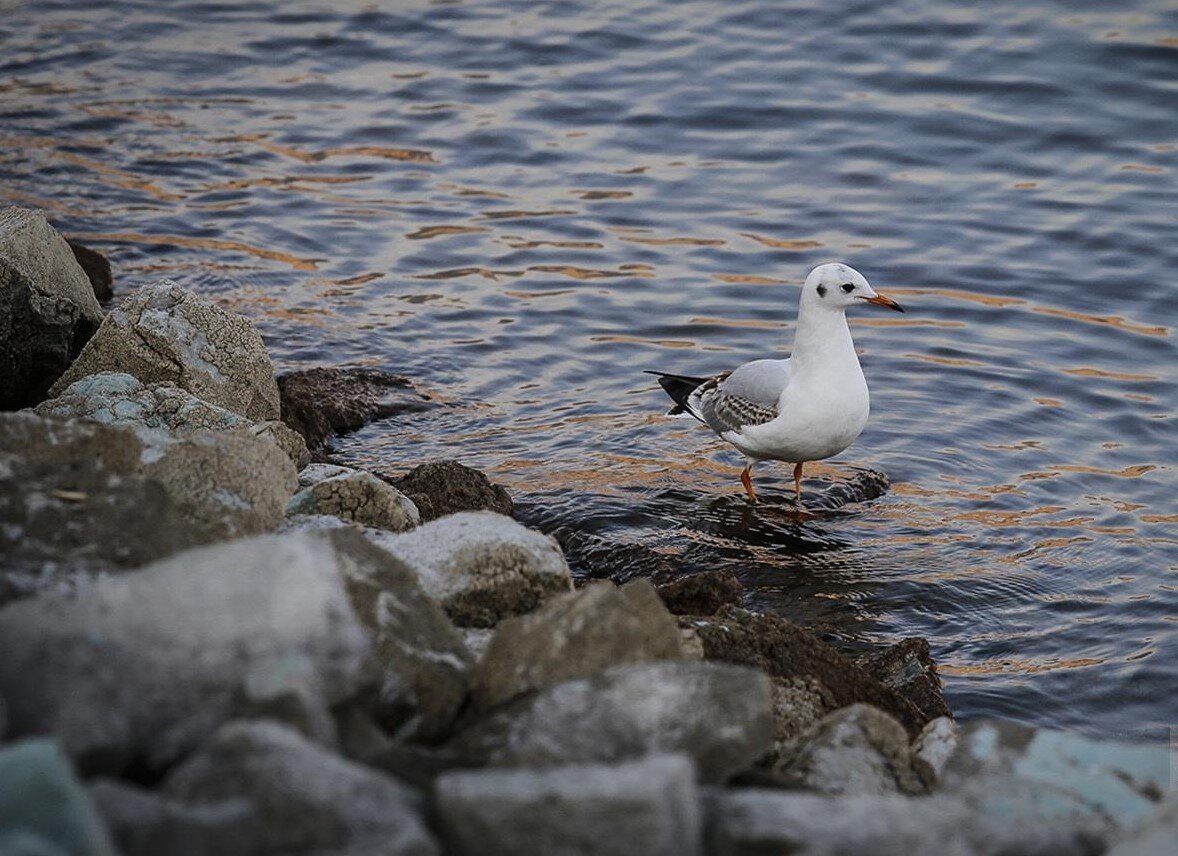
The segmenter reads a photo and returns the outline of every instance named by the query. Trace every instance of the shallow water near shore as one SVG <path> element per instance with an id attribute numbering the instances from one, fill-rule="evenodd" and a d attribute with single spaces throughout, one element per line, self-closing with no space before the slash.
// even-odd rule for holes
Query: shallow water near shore
<path id="1" fill-rule="evenodd" d="M 395 472 L 428 458 L 455 457 L 510 487 L 524 520 L 640 547 L 632 561 L 737 571 L 755 608 L 776 611 L 853 646 L 909 635 L 928 636 L 959 717 L 999 716 L 1106 736 L 1159 741 L 1178 720 L 1178 484 L 1174 464 L 1176 287 L 1178 11 L 1145 1 L 1082 13 L 1057 3 L 936 4 L 570 3 L 29 3 L 0 0 L 0 203 L 44 207 L 61 230 L 109 254 L 116 268 L 116 296 L 164 275 L 257 321 L 280 369 L 346 364 L 388 367 L 417 380 L 442 406 L 368 427 L 338 444 L 344 458 Z M 811 470 L 812 519 L 791 515 L 789 468 L 760 466 L 761 507 L 743 503 L 737 455 L 691 421 L 663 419 L 667 401 L 643 368 L 702 375 L 787 351 L 800 282 L 813 264 L 844 259 L 909 309 L 904 316 L 864 308 L 850 319 L 873 395 L 873 420 L 855 447 Z M 822 511 L 821 491 L 864 467 L 886 471 L 894 485 L 881 499 Z"/>

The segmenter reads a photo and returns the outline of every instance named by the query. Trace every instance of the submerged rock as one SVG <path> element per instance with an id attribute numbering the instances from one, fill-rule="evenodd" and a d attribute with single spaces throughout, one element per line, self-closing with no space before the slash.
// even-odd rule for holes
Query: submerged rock
<path id="1" fill-rule="evenodd" d="M 134 761 L 150 769 L 162 767 L 192 748 L 240 708 L 240 686 L 256 663 L 299 654 L 311 661 L 325 707 L 353 695 L 359 688 L 362 667 L 371 651 L 368 635 L 354 613 L 341 578 L 346 559 L 324 538 L 296 534 L 248 539 L 188 551 L 129 575 L 100 579 L 89 585 L 83 598 L 47 593 L 0 609 L 0 691 L 8 701 L 13 735 L 52 734 L 87 771 L 119 772 Z"/>
<path id="2" fill-rule="evenodd" d="M 564 682 L 501 708 L 463 731 L 447 745 L 457 753 L 478 757 L 495 766 L 543 766 L 567 763 L 622 761 L 658 752 L 683 752 L 694 758 L 702 782 L 719 782 L 762 757 L 771 748 L 773 728 L 768 677 L 755 670 L 723 664 L 688 662 L 664 662 L 612 668 L 588 678 Z"/>
<path id="3" fill-rule="evenodd" d="M 692 762 L 683 755 L 660 755 L 617 765 L 578 765 L 544 770 L 455 772 L 439 777 L 435 789 L 437 809 L 451 852 L 465 856 L 516 856 L 520 854 L 544 854 L 548 856 L 606 856 L 629 853 L 647 856 L 699 856 L 702 852 L 700 811 Z"/>
<path id="4" fill-rule="evenodd" d="M 504 618 L 529 612 L 553 595 L 572 590 L 572 579 L 560 549 L 552 539 L 509 518 L 489 512 L 465 512 L 432 521 L 404 534 L 379 536 L 379 545 L 395 555 L 416 573 L 426 593 L 441 604 L 453 621 L 460 626 L 493 626 Z"/>
<path id="5" fill-rule="evenodd" d="M 226 723 L 204 746 L 166 777 L 162 792 L 174 799 L 194 806 L 234 799 L 248 800 L 253 806 L 260 853 L 292 853 L 328 856 L 434 856 L 441 851 L 422 821 L 417 798 L 409 788 L 372 769 L 350 762 L 304 740 L 296 732 L 269 721 Z"/>
<path id="6" fill-rule="evenodd" d="M 277 381 L 281 399 L 282 421 L 303 436 L 309 448 L 316 451 L 330 436 L 355 431 L 372 421 L 403 413 L 419 411 L 431 405 L 428 397 L 416 391 L 407 379 L 386 371 L 368 368 L 315 368 L 283 375 Z"/>
<path id="7" fill-rule="evenodd" d="M 744 589 L 736 575 L 729 571 L 707 571 L 698 573 L 688 574 L 658 585 L 657 592 L 671 613 L 678 615 L 713 615 L 724 605 L 744 607 Z"/>
<path id="8" fill-rule="evenodd" d="M 514 509 L 511 498 L 503 487 L 491 483 L 483 473 L 454 461 L 439 461 L 419 465 L 405 475 L 389 481 L 412 500 L 420 510 L 422 521 L 428 521 L 459 512 L 487 510 L 511 517 Z"/>
<path id="9" fill-rule="evenodd" d="M 260 422 L 279 418 L 279 399 L 270 359 L 257 331 L 249 320 L 203 301 L 168 279 L 138 290 L 112 310 L 76 360 L 50 390 L 54 396 L 82 377 L 106 371 L 120 371 L 133 375 L 145 383 L 170 382 L 206 401 Z"/>
<path id="10" fill-rule="evenodd" d="M 38 403 L 102 323 L 102 312 L 89 283 L 66 241 L 54 230 L 41 212 L 17 208 L 0 208 L 0 409 L 9 410 Z"/>
<path id="11" fill-rule="evenodd" d="M 88 279 L 95 297 L 100 302 L 105 302 L 113 296 L 113 277 L 111 265 L 105 255 L 91 248 L 84 246 L 73 240 L 67 239 L 67 243 L 76 260 Z"/>
<path id="12" fill-rule="evenodd" d="M 286 515 L 328 515 L 366 526 L 397 532 L 411 529 L 421 521 L 416 505 L 402 493 L 370 473 L 346 467 L 321 464 L 314 464 L 305 468 L 299 475 L 300 490 L 288 501 Z"/>

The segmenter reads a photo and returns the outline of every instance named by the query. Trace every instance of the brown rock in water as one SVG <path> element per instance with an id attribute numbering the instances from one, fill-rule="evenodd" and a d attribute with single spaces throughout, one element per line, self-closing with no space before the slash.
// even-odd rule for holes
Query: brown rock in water
<path id="1" fill-rule="evenodd" d="M 724 605 L 743 607 L 744 589 L 736 575 L 728 571 L 713 571 L 687 575 L 675 580 L 657 586 L 657 593 L 672 614 L 711 616 Z"/>
<path id="2" fill-rule="evenodd" d="M 372 421 L 403 413 L 420 411 L 428 406 L 428 397 L 416 391 L 408 379 L 383 370 L 367 368 L 314 368 L 286 374 L 278 378 L 282 420 L 305 438 L 309 449 L 316 450 L 331 436 L 355 431 Z"/>
<path id="3" fill-rule="evenodd" d="M 771 677 L 790 678 L 814 678 L 829 690 L 835 705 L 840 707 L 859 702 L 872 704 L 898 719 L 911 737 L 915 737 L 931 718 L 901 693 L 883 683 L 840 652 L 810 632 L 778 616 L 753 613 L 726 605 L 712 618 L 680 619 L 683 623 L 695 629 L 702 643 L 706 659 L 753 666 L 765 670 Z"/>
<path id="4" fill-rule="evenodd" d="M 912 636 L 882 651 L 859 658 L 856 662 L 862 669 L 886 685 L 898 691 L 919 708 L 921 712 L 931 720 L 942 716 L 952 718 L 952 714 L 941 695 L 941 685 L 927 640 Z"/>
<path id="5" fill-rule="evenodd" d="M 105 302 L 113 296 L 113 279 L 112 270 L 109 260 L 101 253 L 67 239 L 67 244 L 72 251 L 76 260 L 89 280 L 95 296 L 100 301 Z"/>
<path id="6" fill-rule="evenodd" d="M 424 522 L 458 512 L 488 510 L 511 517 L 514 509 L 510 496 L 502 486 L 491 483 L 484 473 L 454 461 L 437 461 L 419 465 L 401 478 L 387 480 L 415 503 Z"/>

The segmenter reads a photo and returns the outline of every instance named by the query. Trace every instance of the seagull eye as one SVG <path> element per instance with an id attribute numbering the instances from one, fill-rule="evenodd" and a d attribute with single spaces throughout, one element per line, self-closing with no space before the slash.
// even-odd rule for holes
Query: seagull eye
<path id="1" fill-rule="evenodd" d="M 850 283 L 845 283 L 841 285 L 841 290 L 845 293 L 850 293 L 854 290 L 855 286 Z"/>

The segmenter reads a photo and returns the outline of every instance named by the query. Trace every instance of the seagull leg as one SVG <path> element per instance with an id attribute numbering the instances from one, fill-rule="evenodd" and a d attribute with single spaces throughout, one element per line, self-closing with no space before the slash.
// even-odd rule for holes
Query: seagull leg
<path id="1" fill-rule="evenodd" d="M 802 500 L 802 479 L 804 462 L 798 461 L 795 466 L 793 473 L 795 484 L 795 490 L 797 502 L 800 504 Z"/>
<path id="2" fill-rule="evenodd" d="M 751 503 L 757 503 L 757 496 L 752 484 L 751 477 L 751 472 L 753 464 L 750 462 L 742 471 L 741 476 L 741 480 Z"/>

